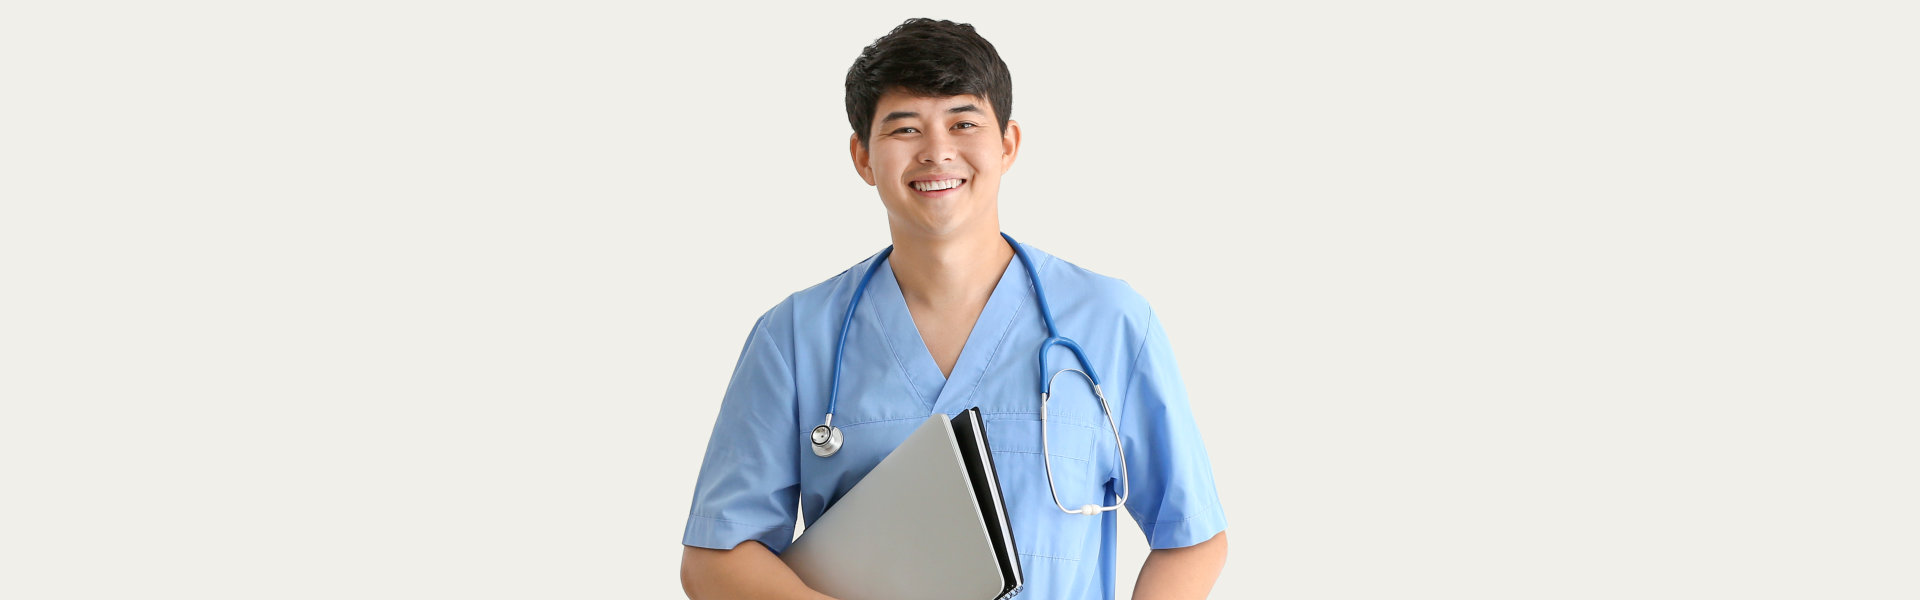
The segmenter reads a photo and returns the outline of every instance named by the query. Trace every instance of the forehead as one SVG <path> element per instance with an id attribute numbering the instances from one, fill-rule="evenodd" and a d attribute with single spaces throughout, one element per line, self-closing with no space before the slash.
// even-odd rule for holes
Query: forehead
<path id="1" fill-rule="evenodd" d="M 922 118 L 926 118 L 930 115 L 947 115 L 952 109 L 964 106 L 972 106 L 988 117 L 993 117 L 993 108 L 987 100 L 979 96 L 970 94 L 950 96 L 925 96 L 915 95 L 899 89 L 893 89 L 883 93 L 876 103 L 875 122 L 881 122 L 894 113 L 907 112 L 916 113 Z"/>

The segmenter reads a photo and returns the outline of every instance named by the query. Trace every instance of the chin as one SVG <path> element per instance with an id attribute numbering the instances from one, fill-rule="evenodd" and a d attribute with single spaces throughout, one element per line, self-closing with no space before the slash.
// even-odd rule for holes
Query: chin
<path id="1" fill-rule="evenodd" d="M 910 231 L 919 236 L 931 238 L 944 238 L 959 235 L 978 225 L 981 220 L 988 217 L 974 213 L 979 211 L 956 210 L 950 211 L 944 210 L 890 211 L 890 220 L 900 226 L 903 230 Z M 913 208 L 932 208 L 924 205 Z M 911 200 L 925 202 L 917 197 Z"/>
<path id="2" fill-rule="evenodd" d="M 964 220 L 954 219 L 928 219 L 920 216 L 903 219 L 897 219 L 895 222 L 905 226 L 902 228 L 918 236 L 932 238 L 942 238 L 954 235 L 965 230 L 967 224 Z"/>

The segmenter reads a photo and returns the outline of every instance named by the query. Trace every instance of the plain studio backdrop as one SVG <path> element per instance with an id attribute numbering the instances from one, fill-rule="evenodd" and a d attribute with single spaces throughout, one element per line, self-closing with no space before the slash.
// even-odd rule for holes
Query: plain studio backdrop
<path id="1" fill-rule="evenodd" d="M 884 208 L 850 166 L 841 83 L 859 49 L 910 16 L 973 22 L 1010 64 L 1026 143 L 1000 194 L 1005 232 L 1132 286 L 1152 301 L 1173 343 L 1229 516 L 1232 550 L 1216 598 L 1913 598 L 1920 594 L 1920 318 L 1918 19 L 1898 2 L 1312 3 L 1250 7 L 873 3 L 854 7 L 396 1 L 309 3 L 10 3 L 0 14 L 0 598 L 677 598 L 679 543 L 700 459 L 735 359 L 755 318 L 787 295 L 837 274 L 887 244 Z M 1119 590 L 1128 595 L 1146 545 L 1123 518 Z"/>

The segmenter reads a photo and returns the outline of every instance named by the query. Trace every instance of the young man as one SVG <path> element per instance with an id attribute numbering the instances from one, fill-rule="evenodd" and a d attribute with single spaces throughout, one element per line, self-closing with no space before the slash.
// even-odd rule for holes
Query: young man
<path id="1" fill-rule="evenodd" d="M 1001 175 L 1015 162 L 1021 129 L 1011 118 L 1011 76 L 992 46 L 968 25 L 912 18 L 865 49 L 849 71 L 846 84 L 852 162 L 886 207 L 893 247 L 816 286 L 794 293 L 758 319 L 738 360 L 706 451 L 683 540 L 682 584 L 691 598 L 825 598 L 804 585 L 776 556 L 792 541 L 797 503 L 810 524 L 930 415 L 979 407 L 984 415 L 1026 585 L 1022 598 L 1104 599 L 1113 597 L 1117 512 L 1069 513 L 1057 506 L 1114 505 L 1120 497 L 1154 549 L 1140 571 L 1135 598 L 1203 598 L 1226 561 L 1225 516 L 1165 333 L 1147 303 L 1124 282 L 1096 274 L 1023 244 L 1043 287 L 1059 335 L 1077 340 L 1100 383 L 1124 449 L 1124 468 L 1105 409 L 1084 377 L 1064 372 L 1052 388 L 1042 445 L 1040 350 L 1049 333 L 1025 265 L 999 230 L 996 199 Z M 833 425 L 841 432 L 839 449 L 824 457 L 810 435 L 826 414 L 844 313 L 870 267 L 873 271 L 848 329 Z M 1081 368 L 1069 348 L 1050 346 L 1049 370 Z"/>

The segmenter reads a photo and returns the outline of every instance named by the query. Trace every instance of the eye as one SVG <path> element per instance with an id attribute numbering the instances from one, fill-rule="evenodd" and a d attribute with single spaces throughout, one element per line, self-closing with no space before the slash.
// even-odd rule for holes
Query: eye
<path id="1" fill-rule="evenodd" d="M 917 129 L 910 127 L 904 127 L 896 129 L 892 133 L 917 133 Z"/>
<path id="2" fill-rule="evenodd" d="M 955 125 L 956 128 L 962 128 L 961 126 L 965 126 L 964 128 L 975 128 L 978 126 L 971 122 L 967 122 L 963 121 Z"/>

